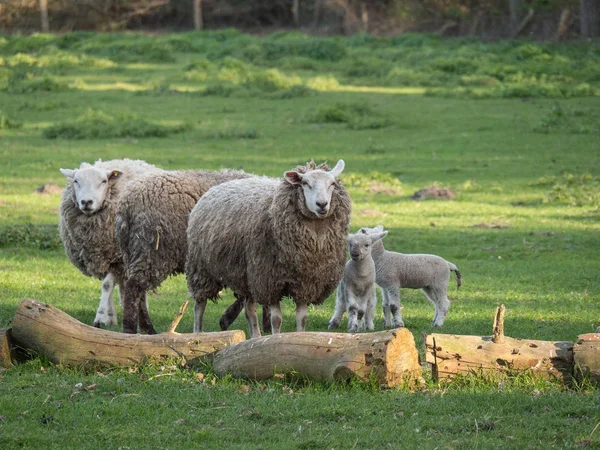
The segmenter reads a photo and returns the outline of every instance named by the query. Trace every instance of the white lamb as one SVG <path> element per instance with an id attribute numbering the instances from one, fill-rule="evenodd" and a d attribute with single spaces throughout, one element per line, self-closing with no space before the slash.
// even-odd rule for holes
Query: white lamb
<path id="1" fill-rule="evenodd" d="M 377 234 L 366 234 L 360 233 L 348 235 L 347 241 L 351 259 L 346 264 L 343 278 L 338 285 L 336 298 L 335 311 L 329 323 L 329 329 L 334 329 L 338 327 L 346 309 L 348 313 L 348 332 L 357 332 L 366 325 L 367 330 L 374 330 L 374 318 L 376 303 L 376 291 L 375 286 L 376 274 L 375 265 L 371 253 L 373 243 L 382 239 L 388 234 L 387 230 Z"/>
<path id="2" fill-rule="evenodd" d="M 422 289 L 426 296 L 435 306 L 435 313 L 432 325 L 437 328 L 442 326 L 450 306 L 450 301 L 447 296 L 447 290 L 451 270 L 456 274 L 457 287 L 461 286 L 461 275 L 456 265 L 449 262 L 439 256 L 428 254 L 403 254 L 385 250 L 382 242 L 378 241 L 373 245 L 372 256 L 375 263 L 376 275 L 376 282 L 380 287 L 383 295 L 384 327 L 389 328 L 404 327 L 401 311 L 400 300 L 400 288 Z M 383 226 L 379 225 L 374 228 L 361 228 L 359 232 L 369 235 L 380 233 L 384 230 Z"/>

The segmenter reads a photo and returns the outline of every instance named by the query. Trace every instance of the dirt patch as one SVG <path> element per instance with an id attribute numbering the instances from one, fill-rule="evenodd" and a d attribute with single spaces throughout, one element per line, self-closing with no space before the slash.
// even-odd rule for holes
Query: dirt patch
<path id="1" fill-rule="evenodd" d="M 424 188 L 414 193 L 411 199 L 416 200 L 423 200 L 428 198 L 432 198 L 446 200 L 451 200 L 455 198 L 456 194 L 452 189 L 444 187 L 440 187 L 436 185 L 432 185 Z"/>
<path id="2" fill-rule="evenodd" d="M 60 194 L 63 192 L 63 188 L 59 187 L 58 185 L 52 184 L 46 184 L 36 188 L 35 192 L 39 194 L 45 194 L 49 195 L 54 194 Z"/>
<path id="3" fill-rule="evenodd" d="M 471 228 L 490 228 L 501 229 L 510 228 L 510 225 L 505 223 L 497 222 L 492 222 L 490 223 L 483 223 L 475 224 L 468 227 Z"/>
<path id="4" fill-rule="evenodd" d="M 376 181 L 371 181 L 367 187 L 366 191 L 372 194 L 396 195 L 402 195 L 401 189 L 394 187 L 388 185 L 382 182 Z"/>
<path id="5" fill-rule="evenodd" d="M 382 212 L 375 210 L 367 209 L 359 212 L 360 215 L 372 217 L 383 217 L 387 216 L 387 213 Z"/>

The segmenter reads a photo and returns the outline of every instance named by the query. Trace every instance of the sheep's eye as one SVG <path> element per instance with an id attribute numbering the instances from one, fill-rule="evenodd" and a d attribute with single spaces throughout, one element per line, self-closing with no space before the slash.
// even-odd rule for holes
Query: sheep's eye
<path id="1" fill-rule="evenodd" d="M 102 184 L 106 184 L 107 182 L 107 180 L 104 180 L 100 183 Z"/>
<path id="2" fill-rule="evenodd" d="M 73 182 L 74 184 L 78 184 L 80 183 L 76 180 L 74 180 Z"/>

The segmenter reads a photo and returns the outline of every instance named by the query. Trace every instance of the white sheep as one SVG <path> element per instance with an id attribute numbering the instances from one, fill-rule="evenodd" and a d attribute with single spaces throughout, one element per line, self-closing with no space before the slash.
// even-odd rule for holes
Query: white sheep
<path id="1" fill-rule="evenodd" d="M 345 311 L 348 310 L 348 332 L 357 332 L 366 325 L 366 330 L 373 330 L 376 304 L 376 292 L 375 285 L 376 275 L 375 264 L 371 254 L 373 243 L 385 237 L 389 232 L 385 231 L 377 234 L 366 234 L 362 233 L 350 234 L 347 239 L 349 251 L 351 258 L 346 264 L 343 278 L 338 285 L 334 313 L 329 323 L 330 330 L 338 327 Z"/>
<path id="2" fill-rule="evenodd" d="M 141 174 L 161 170 L 152 165 L 140 160 L 120 159 L 107 161 L 98 160 L 92 165 L 83 162 L 78 169 L 60 169 L 61 173 L 67 177 L 67 184 L 63 193 L 59 209 L 59 232 L 68 258 L 83 274 L 102 279 L 100 303 L 94 321 L 96 327 L 117 325 L 117 316 L 113 298 L 114 287 L 117 283 L 121 294 L 123 289 L 124 273 L 121 254 L 115 238 L 114 221 L 116 206 L 125 186 Z"/>
<path id="3" fill-rule="evenodd" d="M 442 326 L 450 306 L 450 301 L 447 296 L 448 284 L 451 270 L 456 273 L 457 288 L 462 284 L 461 275 L 456 265 L 436 255 L 426 254 L 404 254 L 385 250 L 382 242 L 377 240 L 372 249 L 372 256 L 375 263 L 376 275 L 376 283 L 380 286 L 383 298 L 384 324 L 386 328 L 396 328 L 404 326 L 401 312 L 400 293 L 400 288 L 421 289 L 427 297 L 435 306 L 435 313 L 432 325 L 437 328 Z M 362 228 L 358 231 L 365 234 L 376 234 L 384 231 L 383 226 L 379 225 L 374 228 Z"/>
<path id="4" fill-rule="evenodd" d="M 222 287 L 229 287 L 246 299 L 245 310 L 252 338 L 260 336 L 256 314 L 256 303 L 270 306 L 272 333 L 279 333 L 282 321 L 280 301 L 284 296 L 292 297 L 296 304 L 296 331 L 305 331 L 308 305 L 321 303 L 332 293 L 342 276 L 345 264 L 346 244 L 351 211 L 350 196 L 337 179 L 345 167 L 341 159 L 330 172 L 325 165 L 317 166 L 313 163 L 285 172 L 282 179 L 259 177 L 227 182 L 211 188 L 198 202 L 190 214 L 188 226 L 188 254 L 186 264 L 186 273 L 190 294 L 196 300 L 194 327 L 195 332 L 201 331 L 207 299 L 216 299 Z"/>

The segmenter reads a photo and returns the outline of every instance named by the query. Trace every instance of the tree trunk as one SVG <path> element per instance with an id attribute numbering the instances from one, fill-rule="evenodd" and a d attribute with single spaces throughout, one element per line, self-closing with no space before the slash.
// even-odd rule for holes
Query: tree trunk
<path id="1" fill-rule="evenodd" d="M 600 384 L 600 334 L 596 333 L 590 333 L 588 334 L 580 335 L 573 349 L 574 357 L 574 362 L 577 373 L 580 377 L 588 377 L 593 381 Z"/>
<path id="2" fill-rule="evenodd" d="M 41 0 L 39 1 L 40 5 L 41 21 L 41 26 L 42 32 L 47 33 L 49 32 L 48 8 L 48 0 Z"/>
<path id="3" fill-rule="evenodd" d="M 360 5 L 361 9 L 361 32 L 364 33 L 368 33 L 369 23 L 368 9 L 367 4 L 365 1 L 361 1 Z"/>
<path id="4" fill-rule="evenodd" d="M 320 332 L 301 332 L 280 334 L 253 339 L 230 347 L 215 354 L 213 361 L 215 371 L 218 375 L 231 374 L 237 377 L 261 380 L 270 378 L 277 374 L 296 374 L 314 380 L 346 380 L 354 376 L 367 381 L 374 375 L 380 385 L 391 386 L 418 380 L 421 374 L 417 351 L 413 336 L 406 328 L 381 332 L 355 334 Z"/>
<path id="5" fill-rule="evenodd" d="M 321 12 L 323 1 L 324 0 L 315 0 L 314 9 L 314 21 L 313 25 L 316 29 L 319 25 L 320 23 Z"/>
<path id="6" fill-rule="evenodd" d="M 568 8 L 564 8 L 561 13 L 557 30 L 554 40 L 556 42 L 560 41 L 565 35 L 570 25 L 571 19 L 570 11 Z"/>
<path id="7" fill-rule="evenodd" d="M 570 381 L 573 371 L 573 342 L 560 342 L 517 339 L 503 336 L 503 315 L 504 311 L 503 306 L 498 309 L 494 323 L 494 332 L 491 337 L 433 334 L 426 337 L 426 361 L 432 365 L 432 371 L 434 379 L 451 378 L 458 374 L 481 373 L 486 374 L 530 370 L 543 376 L 559 378 L 564 382 Z"/>
<path id="8" fill-rule="evenodd" d="M 509 0 L 510 22 L 510 34 L 512 35 L 517 28 L 519 24 L 521 15 L 523 10 L 524 0 Z"/>
<path id="9" fill-rule="evenodd" d="M 581 34 L 585 37 L 595 37 L 600 36 L 600 5 L 598 0 L 580 0 L 580 20 Z"/>
<path id="10" fill-rule="evenodd" d="M 191 334 L 165 333 L 154 335 L 136 335 L 113 332 L 92 327 L 81 323 L 55 307 L 30 299 L 24 299 L 17 310 L 11 331 L 12 345 L 47 358 L 54 363 L 69 366 L 104 365 L 119 366 L 131 366 L 139 364 L 149 359 L 170 357 L 183 358 L 188 361 L 211 354 L 229 345 L 245 341 L 245 334 L 241 330 L 212 333 L 195 333 Z"/>
<path id="11" fill-rule="evenodd" d="M 193 0 L 193 9 L 194 27 L 197 31 L 203 29 L 203 25 L 202 4 L 202 0 Z"/>
<path id="12" fill-rule="evenodd" d="M 293 0 L 292 6 L 292 10 L 294 26 L 297 27 L 300 25 L 299 14 L 299 6 L 300 0 Z"/>

